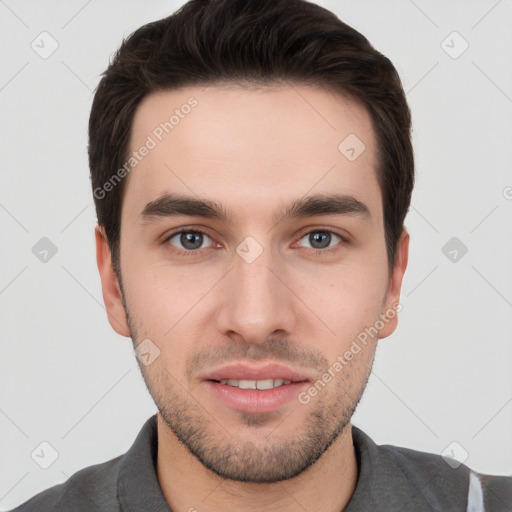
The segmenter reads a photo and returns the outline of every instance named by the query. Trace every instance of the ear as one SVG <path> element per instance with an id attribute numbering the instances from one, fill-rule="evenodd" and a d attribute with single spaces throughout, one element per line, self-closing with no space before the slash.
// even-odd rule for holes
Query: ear
<path id="1" fill-rule="evenodd" d="M 102 226 L 96 225 L 95 229 L 96 251 L 97 264 L 100 276 L 104 303 L 106 307 L 107 314 L 109 322 L 113 329 L 119 334 L 126 337 L 130 337 L 130 331 L 126 317 L 119 285 L 112 263 L 110 250 L 105 232 Z"/>
<path id="2" fill-rule="evenodd" d="M 389 280 L 386 296 L 381 314 L 384 316 L 384 327 L 380 330 L 379 339 L 386 338 L 394 332 L 398 323 L 398 313 L 401 309 L 399 305 L 401 288 L 404 274 L 407 267 L 409 247 L 409 241 L 410 237 L 405 228 L 398 242 L 394 265 Z"/>

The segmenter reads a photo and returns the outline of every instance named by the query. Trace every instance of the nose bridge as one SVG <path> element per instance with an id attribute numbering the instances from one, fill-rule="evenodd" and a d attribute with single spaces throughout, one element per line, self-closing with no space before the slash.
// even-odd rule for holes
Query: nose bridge
<path id="1" fill-rule="evenodd" d="M 277 330 L 292 331 L 294 323 L 293 301 L 289 298 L 290 292 L 276 276 L 280 273 L 278 269 L 282 270 L 281 263 L 268 244 L 266 248 L 254 238 L 249 236 L 238 245 L 233 260 L 233 269 L 229 274 L 229 278 L 225 284 L 225 291 L 219 317 L 219 327 L 224 333 L 235 332 L 251 343 L 263 343 L 267 337 Z"/>

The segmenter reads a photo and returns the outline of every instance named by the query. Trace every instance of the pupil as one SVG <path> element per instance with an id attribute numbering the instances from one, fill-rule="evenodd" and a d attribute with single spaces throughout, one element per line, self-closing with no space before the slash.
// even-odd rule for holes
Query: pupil
<path id="1" fill-rule="evenodd" d="M 180 237 L 180 241 L 185 248 L 190 249 L 196 249 L 202 245 L 202 235 L 199 233 L 183 233 Z M 194 241 L 195 238 L 195 243 Z"/>
<path id="2" fill-rule="evenodd" d="M 331 237 L 330 233 L 322 232 L 318 232 L 314 234 L 310 234 L 310 242 L 313 248 L 324 248 L 329 246 Z M 318 242 L 320 242 L 320 247 L 314 245 Z"/>

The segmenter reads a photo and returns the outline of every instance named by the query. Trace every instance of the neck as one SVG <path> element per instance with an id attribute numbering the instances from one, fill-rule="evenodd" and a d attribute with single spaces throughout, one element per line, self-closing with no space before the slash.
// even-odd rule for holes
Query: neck
<path id="1" fill-rule="evenodd" d="M 159 413 L 157 417 L 158 434 L 157 475 L 164 496 L 172 510 L 185 511 L 215 512 L 221 510 L 228 512 L 240 511 L 255 512 L 277 511 L 282 512 L 295 511 L 299 509 L 323 512 L 340 512 L 345 508 L 356 487 L 358 469 L 353 443 L 351 425 L 347 425 L 343 431 L 322 456 L 304 472 L 288 480 L 272 483 L 248 483 L 223 479 L 208 469 L 182 445 L 168 427 Z"/>

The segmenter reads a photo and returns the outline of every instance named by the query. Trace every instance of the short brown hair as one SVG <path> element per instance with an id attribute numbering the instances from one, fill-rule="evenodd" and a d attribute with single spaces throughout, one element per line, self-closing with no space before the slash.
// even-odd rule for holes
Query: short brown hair
<path id="1" fill-rule="evenodd" d="M 89 164 L 98 222 L 105 230 L 115 268 L 119 277 L 119 250 L 122 196 L 125 179 L 99 198 L 97 193 L 127 161 L 134 114 L 142 99 L 152 92 L 190 86 L 231 82 L 242 83 L 269 84 L 286 81 L 318 86 L 347 94 L 362 104 L 371 116 L 378 149 L 378 180 L 382 195 L 386 246 L 389 270 L 393 267 L 398 241 L 404 229 L 404 220 L 409 208 L 414 181 L 414 160 L 410 134 L 411 128 L 410 112 L 398 73 L 388 58 L 376 51 L 364 36 L 343 22 L 327 9 L 303 0 L 190 0 L 172 15 L 141 27 L 125 39 L 102 77 L 94 96 L 89 123 Z"/>

